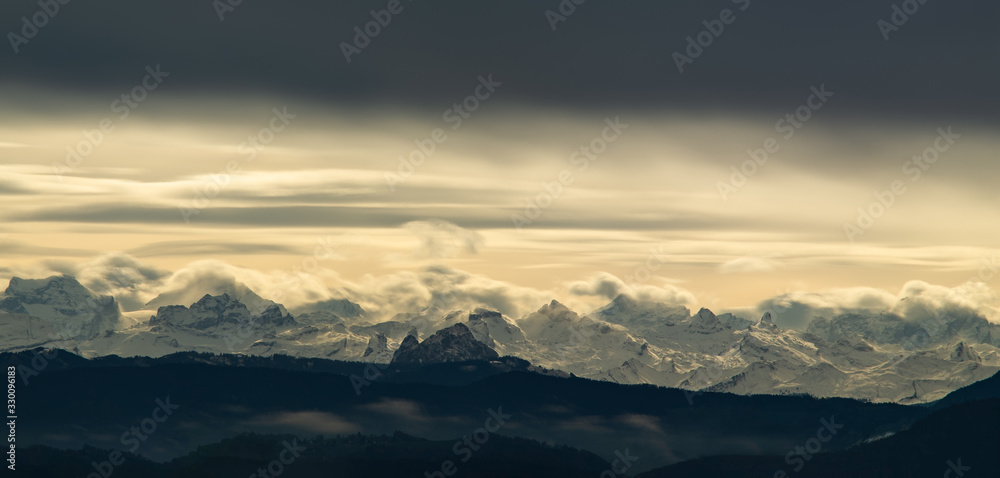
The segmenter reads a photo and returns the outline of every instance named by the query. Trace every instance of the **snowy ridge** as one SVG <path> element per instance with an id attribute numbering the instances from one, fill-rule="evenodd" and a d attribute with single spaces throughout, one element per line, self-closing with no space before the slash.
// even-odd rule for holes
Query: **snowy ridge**
<path id="1" fill-rule="evenodd" d="M 178 297 L 196 297 L 189 305 L 163 304 L 149 319 L 127 328 L 114 298 L 95 295 L 70 276 L 29 281 L 15 278 L 0 299 L 0 344 L 5 352 L 54 343 L 83 355 L 160 356 L 180 351 L 313 357 L 385 363 L 395 355 L 400 361 L 423 363 L 514 355 L 537 366 L 601 380 L 745 394 L 806 394 L 909 403 L 928 402 L 1000 371 L 1000 354 L 991 324 L 978 317 L 912 325 L 888 314 L 868 318 L 849 314 L 814 321 L 805 332 L 781 329 L 767 313 L 755 321 L 702 309 L 692 314 L 687 308 L 617 296 L 611 303 L 588 314 L 580 314 L 555 300 L 516 320 L 487 307 L 459 310 L 428 309 L 397 314 L 387 321 L 370 321 L 359 306 L 343 299 L 315 304 L 296 316 L 240 285 L 215 294 L 176 293 Z"/>
<path id="2" fill-rule="evenodd" d="M 45 279 L 27 280 L 14 277 L 0 298 L 0 325 L 4 326 L 1 336 L 4 344 L 16 344 L 20 341 L 27 343 L 46 343 L 65 339 L 82 340 L 92 338 L 120 326 L 123 318 L 118 304 L 113 297 L 97 295 L 82 285 L 74 277 L 63 275 Z"/>

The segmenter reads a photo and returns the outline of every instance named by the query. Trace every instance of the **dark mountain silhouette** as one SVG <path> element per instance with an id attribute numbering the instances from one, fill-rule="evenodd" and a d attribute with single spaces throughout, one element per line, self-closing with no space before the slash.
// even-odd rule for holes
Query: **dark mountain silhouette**
<path id="1" fill-rule="evenodd" d="M 830 450 L 842 450 L 871 437 L 905 429 L 932 411 L 927 407 L 869 403 L 848 399 L 818 399 L 806 396 L 743 396 L 720 393 L 697 393 L 644 385 L 625 385 L 538 373 L 528 363 L 515 359 L 428 364 L 364 364 L 281 357 L 257 357 L 184 353 L 158 359 L 110 357 L 88 361 L 61 350 L 39 370 L 30 367 L 43 364 L 30 352 L 0 355 L 3 363 L 34 372 L 19 389 L 19 416 L 31 418 L 31 426 L 19 430 L 21 446 L 37 444 L 76 449 L 88 445 L 103 448 L 121 448 L 120 434 L 150 416 L 156 400 L 168 397 L 180 407 L 137 452 L 148 458 L 163 461 L 183 456 L 200 446 L 251 431 L 262 433 L 292 433 L 304 437 L 335 433 L 390 434 L 399 431 L 430 440 L 446 440 L 467 435 L 482 425 L 487 410 L 500 408 L 513 417 L 501 434 L 586 449 L 612 461 L 614 451 L 626 448 L 642 459 L 631 473 L 701 457 L 730 453 L 769 455 L 784 453 L 815 432 L 821 419 L 833 416 L 848 426 L 827 445 Z M 77 407 L 65 407 L 68 396 L 76 403 L 98 404 L 81 413 Z M 357 388 L 360 377 L 367 381 Z"/>
<path id="2" fill-rule="evenodd" d="M 282 463 L 280 476 L 287 478 L 351 477 L 392 478 L 403 476 L 447 476 L 441 471 L 444 463 L 449 461 L 460 475 L 490 478 L 516 478 L 536 476 L 567 478 L 597 476 L 612 466 L 594 454 L 570 448 L 546 445 L 536 441 L 492 435 L 474 450 L 463 444 L 454 445 L 462 439 L 431 441 L 397 433 L 390 436 L 370 436 L 354 435 L 343 437 L 302 439 L 292 436 L 245 434 L 200 447 L 188 455 L 163 463 L 156 463 L 141 457 L 129 456 L 121 467 L 114 469 L 113 476 L 123 478 L 205 478 L 258 476 L 257 469 L 279 468 L 271 462 L 281 460 L 282 455 L 289 463 Z M 60 478 L 86 475 L 95 471 L 92 464 L 107 461 L 110 451 L 89 447 L 79 450 L 59 450 L 48 447 L 33 447 L 22 452 L 18 471 L 34 478 Z M 298 456 L 284 450 L 295 448 Z"/>
<path id="3" fill-rule="evenodd" d="M 320 436 L 304 439 L 290 435 L 242 434 L 207 445 L 165 463 L 157 463 L 140 456 L 125 454 L 125 463 L 114 469 L 114 476 L 152 478 L 250 476 L 282 457 L 282 452 L 292 446 L 300 453 L 282 467 L 281 476 L 308 478 L 334 475 L 341 477 L 449 476 L 437 473 L 448 460 L 465 476 L 487 477 L 564 477 L 599 476 L 613 466 L 594 454 L 569 447 L 547 445 L 537 441 L 492 434 L 474 451 L 463 446 L 461 438 L 431 441 L 396 432 L 387 436 L 368 436 L 357 434 L 327 438 Z M 991 399 L 966 403 L 933 413 L 902 432 L 835 452 L 804 455 L 742 456 L 716 456 L 692 460 L 643 473 L 638 478 L 723 476 L 737 478 L 770 478 L 778 475 L 811 478 L 859 477 L 864 478 L 903 478 L 934 475 L 959 470 L 970 476 L 994 476 L 1000 468 L 1000 436 L 1000 399 Z M 35 478 L 83 476 L 94 471 L 93 464 L 107 461 L 112 450 L 85 447 L 78 450 L 60 450 L 45 446 L 34 446 L 20 451 L 19 471 Z M 812 436 L 803 439 L 799 446 L 804 448 Z M 630 453 L 640 460 L 648 458 Z"/>
<path id="4" fill-rule="evenodd" d="M 465 324 L 459 323 L 450 327 L 439 330 L 422 342 L 418 342 L 417 338 L 413 335 L 407 335 L 393 356 L 392 363 L 408 363 L 425 364 L 474 360 L 487 360 L 499 358 L 498 353 L 485 344 L 476 340 L 472 333 Z"/>

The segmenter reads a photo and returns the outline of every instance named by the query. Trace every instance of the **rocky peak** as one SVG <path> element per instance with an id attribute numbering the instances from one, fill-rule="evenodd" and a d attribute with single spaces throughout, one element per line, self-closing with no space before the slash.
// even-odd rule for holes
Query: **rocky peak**
<path id="1" fill-rule="evenodd" d="M 691 318 L 690 327 L 697 330 L 708 332 L 717 330 L 721 330 L 724 326 L 713 312 L 706 308 L 702 308 Z"/>
<path id="2" fill-rule="evenodd" d="M 476 308 L 474 311 L 469 313 L 469 321 L 483 320 L 491 318 L 502 318 L 501 312 L 482 308 Z"/>
<path id="3" fill-rule="evenodd" d="M 605 309 L 610 312 L 625 312 L 636 308 L 638 305 L 637 301 L 633 298 L 624 294 L 618 294 Z"/>
<path id="4" fill-rule="evenodd" d="M 272 304 L 266 308 L 264 312 L 259 316 L 258 323 L 280 326 L 296 323 L 293 318 L 280 304 Z"/>
<path id="5" fill-rule="evenodd" d="M 381 355 L 387 355 L 389 350 L 388 347 L 388 339 L 383 333 L 377 333 L 370 338 L 367 346 L 363 354 L 363 357 L 375 356 L 376 358 Z"/>
<path id="6" fill-rule="evenodd" d="M 757 322 L 753 326 L 754 329 L 762 329 L 775 331 L 779 328 L 774 324 L 771 312 L 765 312 Z"/>
<path id="7" fill-rule="evenodd" d="M 295 323 L 294 319 L 280 306 L 276 304 L 271 304 L 259 315 L 254 318 L 246 305 L 232 297 L 227 292 L 218 296 L 206 295 L 189 307 L 174 305 L 159 308 L 156 315 L 150 318 L 150 325 L 161 325 L 166 324 L 204 330 L 225 326 L 260 328 L 271 328 L 278 326 L 290 325 Z"/>
<path id="8" fill-rule="evenodd" d="M 459 323 L 450 327 L 439 330 L 422 342 L 418 343 L 416 338 L 411 335 L 407 336 L 395 353 L 392 360 L 393 363 L 437 363 L 473 360 L 487 360 L 499 358 L 497 352 L 481 342 L 477 341 L 468 327 L 464 324 Z"/>
<path id="9" fill-rule="evenodd" d="M 547 317 L 553 320 L 568 321 L 574 321 L 579 317 L 577 313 L 555 300 L 553 300 L 548 304 L 543 305 L 536 313 Z"/>
<path id="10" fill-rule="evenodd" d="M 540 310 L 549 310 L 555 312 L 559 312 L 570 311 L 570 309 L 558 301 L 554 299 L 548 304 L 544 305 Z"/>
<path id="11" fill-rule="evenodd" d="M 965 344 L 964 341 L 960 341 L 955 346 L 951 353 L 950 358 L 952 361 L 963 362 L 969 361 L 977 363 L 982 363 L 982 358 L 970 347 Z"/>
<path id="12" fill-rule="evenodd" d="M 415 348 L 419 345 L 419 341 L 415 335 L 407 335 L 401 343 L 396 353 L 397 355 L 402 352 Z"/>

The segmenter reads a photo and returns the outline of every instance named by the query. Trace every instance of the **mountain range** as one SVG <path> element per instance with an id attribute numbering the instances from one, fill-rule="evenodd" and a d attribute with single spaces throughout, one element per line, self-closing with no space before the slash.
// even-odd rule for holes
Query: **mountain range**
<path id="1" fill-rule="evenodd" d="M 780 329 L 768 313 L 753 321 L 736 316 L 647 301 L 619 295 L 605 306 L 583 315 L 554 300 L 516 320 L 486 306 L 462 310 L 429 309 L 399 313 L 384 322 L 369 318 L 361 306 L 345 299 L 323 301 L 295 310 L 296 315 L 240 284 L 201 293 L 194 291 L 159 296 L 146 305 L 158 307 L 146 320 L 128 320 L 113 297 L 96 295 L 69 275 L 36 280 L 12 279 L 0 300 L 0 350 L 14 352 L 44 345 L 64 348 L 84 357 L 117 356 L 161 357 L 183 351 L 329 359 L 375 363 L 432 363 L 517 357 L 543 369 L 622 384 L 646 384 L 697 391 L 855 398 L 879 402 L 924 403 L 940 399 L 950 392 L 993 375 L 1000 369 L 1000 327 L 980 317 L 955 318 L 934 323 L 912 323 L 888 313 L 873 317 L 850 314 L 815 319 L 805 331 Z M 170 304 L 174 300 L 194 300 L 188 304 Z"/>

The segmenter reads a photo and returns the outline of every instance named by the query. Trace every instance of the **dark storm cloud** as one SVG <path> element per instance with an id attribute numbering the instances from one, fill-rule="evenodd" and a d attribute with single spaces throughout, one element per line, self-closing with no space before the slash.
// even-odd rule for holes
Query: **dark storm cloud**
<path id="1" fill-rule="evenodd" d="M 1000 97 L 992 92 L 1000 77 L 1000 31 L 993 26 L 1000 8 L 996 2 L 926 2 L 886 42 L 875 23 L 890 16 L 893 0 L 857 0 L 817 2 L 752 0 L 744 12 L 732 1 L 635 2 L 587 1 L 552 31 L 544 12 L 559 6 L 556 0 L 402 2 L 403 9 L 348 65 L 338 45 L 354 36 L 353 28 L 370 20 L 369 9 L 384 10 L 387 1 L 350 2 L 246 0 L 220 22 L 210 0 L 145 1 L 110 0 L 101 2 L 69 2 L 16 55 L 8 43 L 1 52 L 6 80 L 117 91 L 134 87 L 146 65 L 162 64 L 175 91 L 298 95 L 353 102 L 448 104 L 465 96 L 478 76 L 492 72 L 503 85 L 505 102 L 581 107 L 607 104 L 660 107 L 749 108 L 778 104 L 784 109 L 798 104 L 810 85 L 824 82 L 837 92 L 840 112 L 894 114 L 976 114 L 995 118 Z M 680 75 L 671 56 L 725 8 L 735 10 L 736 20 Z M 1 31 L 20 31 L 20 17 L 39 11 L 35 1 L 0 4 Z"/>

